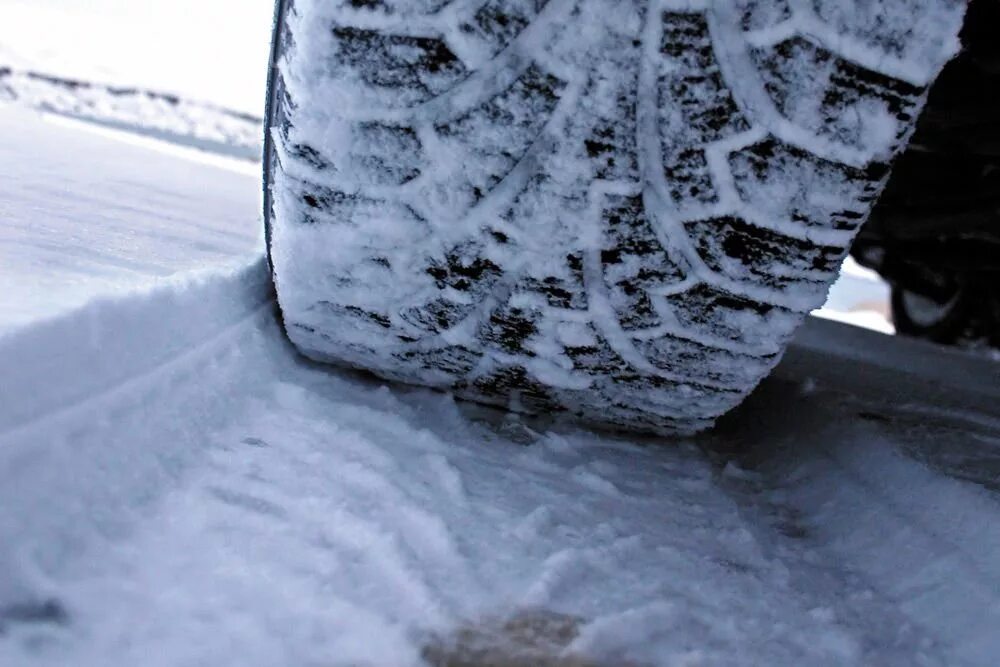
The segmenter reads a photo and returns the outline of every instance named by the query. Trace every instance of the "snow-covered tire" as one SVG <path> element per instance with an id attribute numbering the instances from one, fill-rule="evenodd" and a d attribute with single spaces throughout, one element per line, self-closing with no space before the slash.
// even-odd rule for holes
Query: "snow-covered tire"
<path id="1" fill-rule="evenodd" d="M 639 2 L 617 0 L 286 0 L 279 4 L 269 117 L 265 211 L 273 270 L 288 336 L 309 358 L 365 368 L 383 377 L 447 389 L 463 397 L 524 412 L 563 412 L 606 425 L 656 432 L 696 432 L 736 405 L 774 365 L 804 314 L 821 304 L 847 250 L 888 176 L 890 161 L 908 138 L 932 80 L 955 51 L 965 3 L 961 0 L 758 0 Z"/>

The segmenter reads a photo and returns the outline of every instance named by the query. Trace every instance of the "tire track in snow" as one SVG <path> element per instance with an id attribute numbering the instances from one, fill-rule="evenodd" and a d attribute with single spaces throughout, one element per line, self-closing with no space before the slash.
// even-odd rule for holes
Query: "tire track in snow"
<path id="1" fill-rule="evenodd" d="M 419 664 L 422 645 L 468 623 L 540 608 L 582 619 L 568 651 L 601 664 L 657 664 L 684 659 L 843 665 L 857 655 L 853 639 L 828 619 L 809 615 L 808 598 L 787 584 L 783 563 L 766 554 L 732 501 L 714 485 L 711 468 L 698 451 L 684 444 L 638 443 L 569 429 L 546 433 L 527 446 L 510 441 L 493 425 L 473 420 L 445 394 L 385 386 L 351 373 L 321 371 L 294 356 L 267 310 L 266 271 L 259 264 L 241 273 L 96 305 L 38 329 L 40 346 L 60 358 L 23 357 L 14 368 L 34 389 L 39 406 L 25 399 L 4 415 L 21 426 L 5 435 L 0 462 L 0 505 L 16 509 L 0 518 L 1 607 L 10 602 L 57 600 L 66 614 L 66 626 L 14 625 L 0 645 L 0 661 L 91 664 L 161 656 L 147 665 L 243 659 L 248 664 L 300 664 L 337 657 L 332 664 Z M 66 387 L 53 385 L 58 367 L 66 373 Z M 137 352 L 164 349 L 157 359 Z"/>
<path id="2" fill-rule="evenodd" d="M 95 535 L 115 534 L 137 518 L 138 511 L 202 454 L 203 444 L 199 430 L 219 421 L 231 399 L 227 383 L 233 381 L 234 369 L 249 362 L 242 354 L 257 336 L 278 334 L 273 319 L 273 295 L 263 259 L 243 267 L 164 280 L 161 286 L 124 297 L 99 299 L 82 308 L 32 325 L 0 338 L 0 506 L 11 509 L 0 514 L 0 572 L 0 604 L 45 597 L 47 570 L 64 566 Z M 263 358 L 254 361 L 263 370 L 269 361 Z M 216 384 L 202 381 L 208 372 Z"/>
<path id="3" fill-rule="evenodd" d="M 933 462 L 951 447 L 968 449 L 978 443 L 981 457 L 965 464 L 981 465 L 990 457 L 1000 464 L 1000 454 L 983 450 L 976 431 L 996 421 L 997 366 L 927 345 L 853 330 L 842 325 L 811 323 L 803 345 L 793 347 L 777 372 L 704 446 L 719 463 L 739 462 L 723 469 L 723 486 L 730 489 L 759 534 L 786 533 L 786 539 L 773 541 L 776 556 L 785 560 L 798 586 L 812 589 L 823 606 L 861 637 L 869 664 L 989 665 L 1000 648 L 994 630 L 1000 622 L 1000 570 L 994 557 L 1000 547 L 1000 531 L 994 527 L 999 498 L 978 485 L 958 481 L 976 476 L 953 465 L 951 479 L 940 473 L 949 469 Z M 920 432 L 905 423 L 918 405 L 927 405 Z M 817 328 L 827 329 L 828 350 L 818 346 Z M 975 428 L 957 429 L 954 422 L 959 413 Z"/>

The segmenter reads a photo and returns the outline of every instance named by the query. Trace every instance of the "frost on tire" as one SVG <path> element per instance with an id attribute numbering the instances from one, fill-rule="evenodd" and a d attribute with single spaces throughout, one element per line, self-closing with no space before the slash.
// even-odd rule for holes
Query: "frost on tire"
<path id="1" fill-rule="evenodd" d="M 848 247 L 885 183 L 893 157 L 905 144 L 934 76 L 955 51 L 965 4 L 956 0 L 632 2 L 606 0 L 354 1 L 286 0 L 281 4 L 271 85 L 266 205 L 270 255 L 287 333 L 301 352 L 315 359 L 365 368 L 385 377 L 450 390 L 463 397 L 529 413 L 561 413 L 604 425 L 655 432 L 691 432 L 705 427 L 739 402 L 774 365 L 804 314 L 821 304 Z M 859 23 L 855 15 L 876 10 L 880 20 Z"/>

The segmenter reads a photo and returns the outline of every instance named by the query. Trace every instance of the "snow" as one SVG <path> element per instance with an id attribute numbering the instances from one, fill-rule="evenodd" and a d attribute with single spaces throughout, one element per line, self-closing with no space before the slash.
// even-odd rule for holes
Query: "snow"
<path id="1" fill-rule="evenodd" d="M 500 657 L 537 665 L 561 655 L 566 665 L 991 665 L 1000 650 L 1000 525 L 997 521 L 1000 460 L 1000 363 L 812 318 L 770 380 L 716 430 L 696 440 L 637 440 L 538 421 L 523 421 L 434 392 L 385 384 L 368 376 L 314 366 L 294 353 L 276 320 L 270 280 L 256 240 L 255 179 L 235 171 L 7 110 L 0 185 L 4 333 L 0 341 L 0 665 L 444 665 L 449 656 Z M 229 262 L 225 266 L 153 279 L 185 268 Z"/>
<path id="2" fill-rule="evenodd" d="M 816 317 L 849 324 L 885 334 L 895 334 L 895 327 L 886 319 L 884 315 L 876 311 L 863 309 L 845 312 L 822 307 L 811 313 Z"/>
<path id="3" fill-rule="evenodd" d="M 3 20 L 0 24 L 0 65 L 31 68 L 48 74 L 101 83 L 149 88 L 209 102 L 258 115 L 263 104 L 266 79 L 269 37 L 273 8 L 273 0 L 173 0 L 169 2 L 126 0 L 3 0 Z"/>
<path id="4" fill-rule="evenodd" d="M 814 316 L 846 323 L 887 334 L 896 332 L 891 320 L 890 299 L 890 288 L 876 272 L 861 266 L 851 257 L 847 257 L 842 266 L 839 278 L 831 287 L 823 307 L 811 312 Z"/>
<path id="5" fill-rule="evenodd" d="M 53 76 L 26 68 L 0 70 L 0 98 L 17 104 L 67 118 L 84 119 L 97 126 L 114 128 L 148 136 L 164 137 L 175 143 L 185 143 L 202 150 L 256 161 L 261 158 L 261 120 L 257 115 L 239 113 L 212 104 L 196 102 L 157 91 L 134 87 L 118 87 Z"/>
<path id="6" fill-rule="evenodd" d="M 807 644 L 838 630 L 805 614 L 788 615 L 798 596 L 784 585 L 781 564 L 769 563 L 746 533 L 734 503 L 712 488 L 712 468 L 692 446 L 662 451 L 582 433 L 547 433 L 528 449 L 497 434 L 490 424 L 470 419 L 447 396 L 387 389 L 367 380 L 318 372 L 294 363 L 274 322 L 251 316 L 252 326 L 231 345 L 209 344 L 179 365 L 207 368 L 231 390 L 221 401 L 224 423 L 211 425 L 221 406 L 208 404 L 208 422 L 185 412 L 195 395 L 208 394 L 206 385 L 152 378 L 128 392 L 127 402 L 145 403 L 147 391 L 163 397 L 152 416 L 169 437 L 166 442 L 135 426 L 125 407 L 125 423 L 98 426 L 60 453 L 30 451 L 40 434 L 59 440 L 46 418 L 26 425 L 2 444 L 22 457 L 17 485 L 5 489 L 4 502 L 18 498 L 17 544 L 42 557 L 32 563 L 36 595 L 58 596 L 72 620 L 65 630 L 13 626 L 9 649 L 43 634 L 43 648 L 30 655 L 38 664 L 99 663 L 194 664 L 222 659 L 242 664 L 418 664 L 420 646 L 461 620 L 538 608 L 595 620 L 580 633 L 581 646 L 590 654 L 626 655 L 644 661 L 688 654 L 690 637 L 698 636 L 705 656 L 730 654 L 741 639 L 787 623 L 791 641 L 750 652 L 755 659 L 788 663 L 802 658 L 836 664 L 843 655 Z M 79 407 L 106 412 L 122 404 L 105 393 Z M 619 648 L 617 626 L 629 617 L 636 645 Z M 62 542 L 64 552 L 99 551 L 66 564 L 47 547 Z M 161 314 L 163 293 L 143 303 Z M 41 474 L 52 493 L 32 493 Z M 677 482 L 674 491 L 659 489 L 665 474 Z M 674 632 L 661 635 L 656 626 L 669 619 Z M 129 536 L 120 542 L 100 534 L 123 532 Z M 130 451 L 139 434 L 144 452 Z M 129 466 L 125 480 L 113 474 Z M 146 499 L 134 508 L 137 491 Z"/>
<path id="7" fill-rule="evenodd" d="M 35 114 L 12 107 L 0 109 L 0 127 L 5 128 L 0 147 L 0 253 L 0 334 L 84 303 L 94 295 L 130 290 L 155 278 L 216 263 L 259 250 L 258 185 L 251 164 L 244 168 L 216 157 L 212 165 L 193 170 L 191 161 L 114 140 L 57 120 L 39 121 Z M 86 207 L 87 216 L 80 216 L 81 207 Z"/>
<path id="8" fill-rule="evenodd" d="M 282 23 L 286 37 L 278 52 L 276 166 L 269 178 L 273 215 L 271 255 L 288 334 L 300 352 L 315 360 L 362 367 L 382 376 L 453 389 L 460 396 L 503 404 L 510 400 L 495 378 L 512 369 L 555 389 L 547 398 L 578 414 L 641 428 L 691 432 L 707 426 L 754 386 L 759 376 L 719 391 L 694 386 L 706 377 L 696 362 L 663 369 L 638 352 L 639 341 L 670 334 L 712 348 L 724 336 L 738 353 L 776 357 L 806 313 L 822 305 L 841 259 L 883 184 L 882 177 L 924 103 L 923 90 L 858 67 L 886 59 L 886 72 L 926 84 L 952 54 L 963 7 L 948 0 L 921 2 L 912 13 L 903 2 L 884 1 L 885 21 L 866 31 L 837 14 L 838 29 L 818 39 L 809 29 L 817 9 L 797 2 L 790 13 L 797 37 L 758 51 L 745 47 L 743 12 L 731 3 L 682 3 L 651 10 L 642 3 L 622 3 L 610 14 L 604 2 L 511 3 L 510 27 L 476 30 L 477 3 L 449 3 L 438 12 L 405 3 L 366 5 L 299 0 Z M 641 393 L 625 383 L 605 383 L 559 348 L 555 331 L 586 320 L 609 355 L 643 378 Z M 555 283 L 567 275 L 567 256 L 579 255 L 582 307 L 569 309 L 533 293 L 532 281 L 547 277 L 526 267 L 556 267 Z M 450 255 L 492 266 L 463 297 L 430 269 Z M 623 210 L 648 237 L 643 255 L 608 261 L 602 251 L 623 245 L 614 226 Z M 515 302 L 526 321 L 516 343 L 498 344 L 490 329 Z M 775 307 L 717 307 L 695 314 L 692 300 L 716 290 Z M 584 153 L 594 143 L 612 147 L 617 171 Z M 653 290 L 674 290 L 683 280 L 690 296 L 683 309 Z M 433 354 L 465 357 L 447 368 L 425 360 Z M 880 316 L 854 314 L 851 319 L 887 330 Z M 761 250 L 789 246 L 801 240 L 797 253 Z M 901 32 L 913 13 L 919 33 Z M 694 381 L 675 392 L 670 382 Z M 939 19 L 941 35 L 926 27 Z M 698 119 L 714 114 L 710 129 Z"/>
<path id="9" fill-rule="evenodd" d="M 96 0 L 82 4 L 61 0 L 5 0 L 0 28 L 0 99 L 72 118 L 84 118 L 101 125 L 179 141 L 206 151 L 258 161 L 260 155 L 261 119 L 265 96 L 269 38 L 273 7 L 273 0 L 181 0 L 168 3 L 136 0 Z"/>

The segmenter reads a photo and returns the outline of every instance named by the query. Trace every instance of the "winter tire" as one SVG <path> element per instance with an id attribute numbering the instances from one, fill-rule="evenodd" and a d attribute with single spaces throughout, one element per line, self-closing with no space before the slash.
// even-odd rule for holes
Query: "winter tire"
<path id="1" fill-rule="evenodd" d="M 804 314 L 821 305 L 848 247 L 885 183 L 892 158 L 906 142 L 933 78 L 955 50 L 965 2 L 958 0 L 759 0 L 648 2 L 608 0 L 286 0 L 278 5 L 269 103 L 265 203 L 270 258 L 288 336 L 311 359 L 369 369 L 382 377 L 437 387 L 470 399 L 529 413 L 564 413 L 603 425 L 660 433 L 700 431 L 738 403 L 774 365 Z"/>

